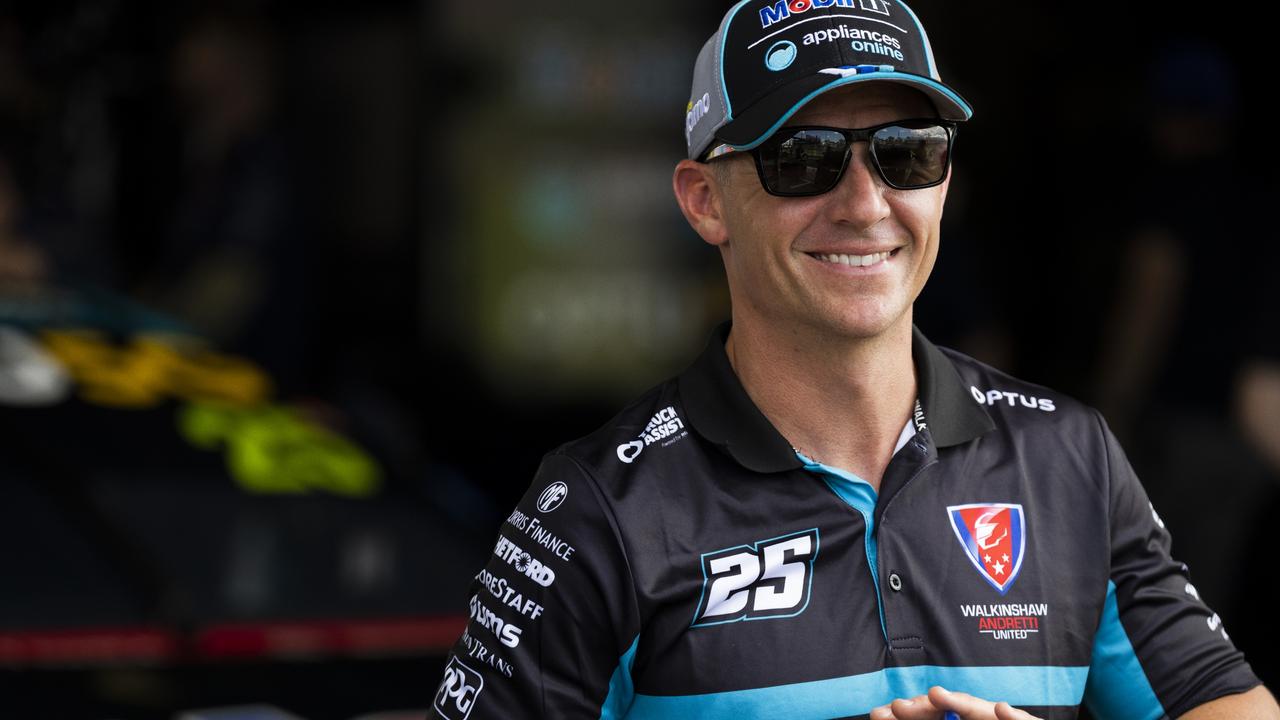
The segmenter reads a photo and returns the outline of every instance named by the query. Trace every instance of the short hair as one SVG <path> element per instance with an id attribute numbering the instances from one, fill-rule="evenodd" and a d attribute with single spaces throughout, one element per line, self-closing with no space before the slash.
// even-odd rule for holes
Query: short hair
<path id="1" fill-rule="evenodd" d="M 707 162 L 711 168 L 717 184 L 723 187 L 729 185 L 731 174 L 731 169 L 734 163 L 739 161 L 738 158 L 747 158 L 750 153 L 742 152 L 736 152 Z"/>

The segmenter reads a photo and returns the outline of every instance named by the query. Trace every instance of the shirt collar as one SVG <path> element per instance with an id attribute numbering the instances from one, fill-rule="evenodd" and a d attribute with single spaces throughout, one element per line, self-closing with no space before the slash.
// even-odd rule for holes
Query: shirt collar
<path id="1" fill-rule="evenodd" d="M 724 348 L 731 323 L 725 322 L 714 331 L 703 353 L 677 380 L 687 420 L 700 435 L 721 447 L 741 465 L 758 472 L 781 472 L 804 467 L 790 444 L 752 402 L 731 366 Z M 994 424 L 985 410 L 972 399 L 950 359 L 913 326 L 913 360 L 916 366 L 919 398 L 929 433 L 938 448 L 963 444 L 994 428 Z"/>

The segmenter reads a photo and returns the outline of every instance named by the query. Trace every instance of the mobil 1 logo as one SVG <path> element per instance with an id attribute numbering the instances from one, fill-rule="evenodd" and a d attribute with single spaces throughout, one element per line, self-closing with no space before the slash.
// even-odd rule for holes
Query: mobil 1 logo
<path id="1" fill-rule="evenodd" d="M 792 534 L 704 554 L 701 559 L 705 586 L 691 627 L 700 627 L 749 620 L 776 619 L 797 616 L 807 608 L 812 583 L 813 565 L 819 551 L 819 531 L 815 528 Z"/>
<path id="2" fill-rule="evenodd" d="M 446 668 L 443 680 L 437 692 L 433 706 L 436 713 L 448 720 L 467 720 L 477 698 L 483 687 L 483 679 L 481 675 L 460 662 L 457 658 L 451 656 L 450 661 Z"/>

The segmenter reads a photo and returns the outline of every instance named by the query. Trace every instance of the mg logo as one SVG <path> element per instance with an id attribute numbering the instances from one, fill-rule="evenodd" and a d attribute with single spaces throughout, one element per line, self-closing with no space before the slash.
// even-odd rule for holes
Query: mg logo
<path id="1" fill-rule="evenodd" d="M 568 488 L 566 484 L 562 482 L 555 482 L 544 490 L 539 497 L 537 501 L 537 507 L 540 512 L 549 513 L 557 509 L 562 503 L 567 496 Z"/>
<path id="2" fill-rule="evenodd" d="M 483 678 L 479 674 L 462 664 L 456 657 L 452 657 L 445 671 L 444 677 L 437 693 L 434 703 L 435 712 L 448 720 L 467 720 L 477 698 L 483 687 Z"/>

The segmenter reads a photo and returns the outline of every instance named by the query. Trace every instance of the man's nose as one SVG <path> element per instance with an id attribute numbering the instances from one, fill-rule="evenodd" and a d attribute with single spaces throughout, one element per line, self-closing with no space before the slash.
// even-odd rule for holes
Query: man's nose
<path id="1" fill-rule="evenodd" d="M 872 227 L 890 214 L 890 208 L 885 195 L 889 188 L 880 178 L 872 163 L 869 147 L 866 143 L 856 143 L 852 148 L 848 166 L 840 181 L 831 193 L 828 211 L 831 221 L 850 224 L 860 229 Z"/>

